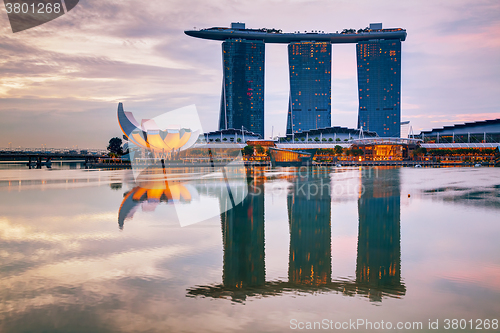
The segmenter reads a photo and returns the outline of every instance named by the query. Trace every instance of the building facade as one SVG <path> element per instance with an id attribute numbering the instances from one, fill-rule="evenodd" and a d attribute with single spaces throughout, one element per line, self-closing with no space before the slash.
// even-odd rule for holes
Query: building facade
<path id="1" fill-rule="evenodd" d="M 331 127 L 331 42 L 295 42 L 288 45 L 290 89 L 290 93 L 287 122 L 287 134 L 296 133 L 313 129 Z"/>
<path id="2" fill-rule="evenodd" d="M 291 134 L 287 134 L 287 136 L 279 139 L 281 142 L 288 141 L 308 141 L 325 142 L 350 140 L 355 139 L 362 137 L 375 137 L 378 135 L 374 132 L 364 131 L 357 129 L 335 126 L 330 127 L 307 130 Z"/>
<path id="3" fill-rule="evenodd" d="M 423 131 L 417 136 L 427 143 L 500 143 L 500 119 L 493 119 L 491 120 L 479 121 L 453 125 L 449 126 L 445 126 L 442 128 L 437 128 L 427 131 Z"/>
<path id="4" fill-rule="evenodd" d="M 264 136 L 264 43 L 288 44 L 290 89 L 287 117 L 287 135 L 331 126 L 331 44 L 357 43 L 359 99 L 358 129 L 362 127 L 366 131 L 376 132 L 380 137 L 400 137 L 400 128 L 401 42 L 406 40 L 407 34 L 405 29 L 399 28 L 382 29 L 382 23 L 373 23 L 368 27 L 359 30 L 345 29 L 341 32 L 329 33 L 318 31 L 286 33 L 279 29 L 247 29 L 244 23 L 232 23 L 230 27 L 213 27 L 196 30 L 186 30 L 185 34 L 193 37 L 211 40 L 223 41 L 223 84 L 219 123 L 219 130 L 234 128 L 245 129 Z"/>
<path id="5" fill-rule="evenodd" d="M 263 41 L 236 39 L 228 39 L 222 43 L 223 63 L 223 83 L 222 90 L 219 123 L 219 130 L 234 129 L 244 129 L 258 134 L 264 137 L 264 75 L 265 45 Z"/>
<path id="6" fill-rule="evenodd" d="M 372 40 L 359 42 L 356 47 L 357 57 L 358 85 L 359 108 L 358 115 L 358 127 L 364 130 L 376 132 L 381 137 L 400 137 L 401 131 L 401 109 L 400 105 L 401 93 L 401 41 L 397 39 L 388 39 L 386 40 Z"/>

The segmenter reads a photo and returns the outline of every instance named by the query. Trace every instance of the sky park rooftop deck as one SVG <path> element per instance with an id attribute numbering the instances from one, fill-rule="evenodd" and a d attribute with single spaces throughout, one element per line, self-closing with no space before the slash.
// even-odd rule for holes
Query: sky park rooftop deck
<path id="1" fill-rule="evenodd" d="M 184 34 L 194 37 L 205 39 L 223 41 L 229 39 L 261 40 L 267 43 L 279 43 L 286 44 L 303 41 L 311 41 L 337 43 L 356 43 L 376 39 L 397 39 L 404 41 L 407 35 L 406 30 L 401 28 L 379 29 L 372 29 L 368 28 L 356 30 L 354 29 L 345 29 L 341 32 L 331 33 L 327 33 L 319 31 L 284 33 L 280 30 L 263 28 L 264 29 L 246 29 L 244 23 L 233 23 L 231 27 L 214 27 L 205 29 L 193 30 L 186 30 Z"/>

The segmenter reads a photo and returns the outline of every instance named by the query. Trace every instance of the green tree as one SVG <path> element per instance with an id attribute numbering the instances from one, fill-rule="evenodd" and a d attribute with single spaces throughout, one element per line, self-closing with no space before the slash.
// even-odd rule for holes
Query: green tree
<path id="1" fill-rule="evenodd" d="M 337 156 L 342 154 L 343 152 L 343 148 L 341 146 L 337 145 L 334 148 L 334 154 L 337 155 Z"/>
<path id="2" fill-rule="evenodd" d="M 254 153 L 254 148 L 252 146 L 246 145 L 248 146 L 245 146 L 242 150 L 243 155 L 248 156 L 252 156 Z"/>
<path id="3" fill-rule="evenodd" d="M 109 154 L 123 155 L 122 141 L 123 140 L 117 137 L 115 137 L 111 139 L 110 138 L 109 143 L 107 150 L 111 153 Z"/>
<path id="4" fill-rule="evenodd" d="M 258 154 L 262 154 L 266 151 L 265 150 L 261 145 L 257 145 L 255 148 L 257 149 L 255 149 Z"/>
<path id="5" fill-rule="evenodd" d="M 422 156 L 427 154 L 427 149 L 425 148 L 420 147 L 416 148 L 413 152 L 412 151 L 413 157 Z"/>
<path id="6" fill-rule="evenodd" d="M 335 142 L 336 141 L 341 141 L 341 139 L 340 138 L 336 138 Z"/>
<path id="7" fill-rule="evenodd" d="M 350 154 L 353 156 L 362 156 L 364 155 L 364 151 L 362 149 L 356 148 L 352 148 Z"/>
<path id="8" fill-rule="evenodd" d="M 328 140 L 329 142 L 333 142 L 333 138 L 329 138 Z"/>

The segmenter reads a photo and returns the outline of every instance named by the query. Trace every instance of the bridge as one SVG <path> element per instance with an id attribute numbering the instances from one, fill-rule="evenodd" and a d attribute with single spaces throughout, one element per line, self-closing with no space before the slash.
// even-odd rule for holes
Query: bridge
<path id="1" fill-rule="evenodd" d="M 47 148 L 27 148 L 23 149 L 17 148 L 19 149 L 0 149 L 0 161 L 27 161 L 27 165 L 30 169 L 34 166 L 37 168 L 44 166 L 50 167 L 51 161 L 53 159 L 84 160 L 87 163 L 93 162 L 100 158 L 107 156 L 108 151 L 103 149 L 69 149 Z"/>

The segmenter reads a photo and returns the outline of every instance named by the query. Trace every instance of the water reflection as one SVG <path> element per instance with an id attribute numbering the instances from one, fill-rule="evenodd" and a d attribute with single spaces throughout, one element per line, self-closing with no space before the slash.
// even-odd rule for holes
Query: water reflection
<path id="1" fill-rule="evenodd" d="M 374 302 L 380 302 L 385 297 L 402 297 L 407 290 L 401 280 L 400 227 L 400 190 L 398 169 L 387 169 L 376 175 L 362 178 L 362 184 L 365 190 L 358 200 L 359 223 L 356 274 L 356 278 L 332 278 L 331 229 L 331 187 L 329 173 L 304 176 L 298 175 L 292 179 L 288 178 L 291 183 L 287 197 L 287 204 L 290 241 L 288 269 L 288 281 L 277 280 L 265 281 L 264 240 L 264 187 L 260 185 L 249 186 L 254 189 L 241 204 L 221 215 L 224 249 L 223 284 L 219 285 L 198 286 L 187 290 L 187 297 L 199 296 L 230 299 L 235 302 L 241 302 L 252 296 L 257 297 L 279 295 L 285 293 L 321 293 L 334 292 L 349 296 L 357 295 L 368 298 Z"/>
<path id="2" fill-rule="evenodd" d="M 206 200 L 217 213 L 215 219 L 182 229 L 170 214 L 169 193 L 143 192 L 134 181 L 130 171 L 32 170 L 24 169 L 16 171 L 3 171 L 0 180 L 0 332 L 115 332 L 286 331 L 292 314 L 310 320 L 334 317 L 341 322 L 363 317 L 369 320 L 422 321 L 449 318 L 497 318 L 500 311 L 500 267 L 498 263 L 500 225 L 498 219 L 499 168 L 455 169 L 373 169 L 372 173 L 346 168 L 347 175 L 339 168 L 318 176 L 300 177 L 296 172 L 280 170 L 248 184 L 234 181 L 200 180 L 190 184 L 191 201 L 178 199 L 171 193 L 171 199 L 190 210 Z M 124 198 L 123 191 L 137 210 L 134 216 L 122 208 L 124 233 L 118 230 L 117 211 Z M 226 210 L 248 189 L 251 195 L 233 210 Z M 316 187 L 331 183 L 331 192 L 316 194 Z M 246 302 L 236 312 L 232 302 Z M 111 188 L 121 183 L 124 187 L 118 191 Z M 283 189 L 278 196 L 272 187 Z M 182 169 L 182 177 L 192 171 Z M 207 209 L 199 209 L 206 219 Z M 139 212 L 154 207 L 155 211 Z"/>
<path id="3" fill-rule="evenodd" d="M 356 284 L 365 290 L 371 301 L 381 301 L 383 294 L 404 295 L 405 288 L 401 281 L 400 225 L 400 182 L 399 169 L 379 169 L 376 177 L 363 177 L 363 184 L 365 192 L 358 200 L 358 210 L 359 222 L 356 273 Z"/>
<path id="4" fill-rule="evenodd" d="M 175 184 L 161 188 L 150 189 L 137 186 L 124 194 L 124 198 L 120 207 L 118 215 L 118 220 L 119 228 L 122 229 L 126 220 L 131 219 L 139 207 L 141 207 L 143 211 L 154 211 L 161 202 L 167 203 L 171 203 L 175 201 L 187 202 L 191 201 L 192 196 L 189 187 L 179 184 Z"/>
<path id="5" fill-rule="evenodd" d="M 296 285 L 313 286 L 320 286 L 325 285 L 331 281 L 331 225 L 330 221 L 331 211 L 331 200 L 328 178 L 323 173 L 322 177 L 299 177 L 290 189 L 287 200 L 290 237 L 289 266 L 288 275 L 289 282 Z"/>
<path id="6" fill-rule="evenodd" d="M 195 169 L 173 168 L 166 171 L 156 168 L 147 168 L 137 176 L 133 189 L 125 193 L 118 215 L 118 228 L 123 229 L 126 220 L 132 219 L 139 207 L 146 212 L 155 211 L 158 205 L 162 203 L 167 204 L 169 209 L 168 213 L 164 215 L 167 220 L 176 220 L 182 226 L 192 225 L 214 217 L 219 217 L 226 211 L 241 203 L 248 192 L 245 169 L 227 166 L 216 171 L 208 168 Z"/>
<path id="7" fill-rule="evenodd" d="M 221 216 L 224 255 L 223 260 L 223 285 L 225 289 L 234 291 L 233 300 L 245 300 L 245 293 L 239 293 L 240 290 L 244 291 L 250 288 L 259 287 L 265 284 L 264 231 L 264 188 L 263 184 L 253 184 L 249 189 L 249 195 L 241 204 L 237 205 L 232 209 L 226 210 L 225 207 L 221 207 L 221 211 L 226 211 Z M 225 206 L 230 204 L 230 197 L 226 197 L 220 201 L 221 206 Z"/>

